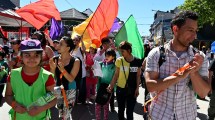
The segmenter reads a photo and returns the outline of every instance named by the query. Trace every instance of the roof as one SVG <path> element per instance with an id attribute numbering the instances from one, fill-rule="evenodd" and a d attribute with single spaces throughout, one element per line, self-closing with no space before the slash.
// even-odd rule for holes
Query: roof
<path id="1" fill-rule="evenodd" d="M 85 15 L 89 16 L 94 12 L 89 8 L 87 9 L 81 13 L 87 14 Z"/>
<path id="2" fill-rule="evenodd" d="M 88 18 L 89 17 L 85 15 L 74 8 L 73 8 L 71 9 L 70 9 L 60 12 L 61 18 L 64 19 L 77 19 L 84 20 Z"/>
<path id="3" fill-rule="evenodd" d="M 20 17 L 15 11 L 14 11 L 10 9 L 5 10 L 0 12 L 3 13 L 8 14 L 13 16 L 21 18 Z"/>
<path id="4" fill-rule="evenodd" d="M 8 9 L 9 10 L 0 11 L 0 26 L 6 26 L 21 27 L 19 26 L 28 27 L 32 27 L 32 25 L 31 25 L 18 15 L 15 11 Z"/>
<path id="5" fill-rule="evenodd" d="M 9 0 L 0 0 L 0 11 L 2 11 L 8 9 L 15 9 L 16 7 L 16 5 L 12 2 Z"/>

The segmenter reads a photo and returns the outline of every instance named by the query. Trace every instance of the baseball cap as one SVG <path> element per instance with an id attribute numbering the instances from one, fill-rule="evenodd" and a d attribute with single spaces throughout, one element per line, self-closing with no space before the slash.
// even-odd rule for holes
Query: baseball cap
<path id="1" fill-rule="evenodd" d="M 90 47 L 96 49 L 97 48 L 95 44 L 91 44 Z"/>
<path id="2" fill-rule="evenodd" d="M 42 47 L 41 46 L 41 42 L 38 40 L 25 40 L 21 42 L 21 44 L 20 48 L 21 52 L 25 52 L 36 51 L 43 51 Z"/>

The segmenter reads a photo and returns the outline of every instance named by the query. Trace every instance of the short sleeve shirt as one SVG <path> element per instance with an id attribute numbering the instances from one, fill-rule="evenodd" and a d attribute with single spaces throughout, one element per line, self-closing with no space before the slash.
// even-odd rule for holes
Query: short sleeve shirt
<path id="1" fill-rule="evenodd" d="M 131 62 L 127 62 L 123 57 L 119 57 L 116 61 L 115 63 L 116 67 L 120 68 L 119 77 L 117 82 L 117 86 L 123 88 L 124 88 L 127 80 L 128 80 L 128 83 L 129 87 L 134 88 L 136 88 L 137 84 L 136 86 L 137 72 L 138 68 L 142 67 L 141 66 L 141 60 L 135 57 L 134 58 Z M 124 70 L 123 68 L 124 65 Z"/>
<path id="2" fill-rule="evenodd" d="M 197 115 L 196 102 L 194 91 L 188 86 L 190 79 L 189 75 L 188 77 L 169 87 L 163 91 L 159 94 L 157 99 L 152 102 L 150 109 L 150 113 L 152 117 L 153 120 L 172 120 L 175 114 L 176 119 L 181 120 L 195 120 Z M 147 58 L 145 71 L 148 72 L 152 71 L 160 73 L 159 74 L 159 79 L 161 79 L 165 78 L 169 76 L 177 70 L 193 59 L 194 54 L 192 46 L 189 47 L 187 51 L 183 52 L 180 57 L 177 57 L 176 53 L 170 49 L 170 41 L 169 43 L 165 45 L 165 56 L 166 61 L 159 67 L 158 60 L 159 62 L 160 54 L 159 47 L 155 48 L 151 50 Z M 202 66 L 199 71 L 200 75 L 203 76 L 208 76 L 208 72 L 207 67 L 208 69 L 207 59 L 204 54 L 204 53 L 200 52 L 204 57 L 204 61 Z M 155 91 L 155 95 L 157 94 Z"/>

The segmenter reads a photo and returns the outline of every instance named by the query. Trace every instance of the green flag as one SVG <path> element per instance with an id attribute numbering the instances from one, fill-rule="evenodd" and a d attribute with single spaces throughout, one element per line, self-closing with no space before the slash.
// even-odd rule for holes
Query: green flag
<path id="1" fill-rule="evenodd" d="M 132 54 L 136 57 L 142 59 L 144 56 L 144 52 L 143 41 L 138 30 L 136 22 L 132 14 L 127 20 L 125 24 L 124 24 L 116 35 L 115 38 L 115 43 L 117 47 L 119 46 L 120 42 L 125 41 L 126 41 L 132 44 Z"/>

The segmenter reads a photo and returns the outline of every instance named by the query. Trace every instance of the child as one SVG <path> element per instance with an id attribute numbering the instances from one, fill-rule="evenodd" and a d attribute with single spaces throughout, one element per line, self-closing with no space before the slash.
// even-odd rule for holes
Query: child
<path id="1" fill-rule="evenodd" d="M 59 86 L 62 88 L 61 89 L 62 95 L 60 93 L 60 95 L 57 99 L 57 107 L 59 111 L 59 117 L 63 119 L 64 120 L 68 120 L 72 119 L 71 114 L 72 109 L 74 105 L 76 97 L 76 83 L 75 81 L 76 77 L 81 71 L 79 70 L 80 66 L 80 60 L 77 58 L 70 55 L 70 53 L 73 49 L 74 51 L 75 46 L 71 38 L 67 37 L 63 37 L 59 42 L 58 51 L 60 55 L 58 58 L 54 58 L 50 59 L 49 63 L 50 63 L 51 72 L 56 74 L 55 75 L 57 80 L 57 86 Z"/>
<path id="2" fill-rule="evenodd" d="M 101 79 L 100 77 L 97 85 L 97 88 L 99 88 L 100 84 L 105 83 L 108 85 L 111 81 L 115 72 L 115 64 L 116 54 L 114 50 L 112 49 L 107 49 L 107 51 L 105 53 L 105 59 L 101 65 L 102 69 L 103 76 Z M 104 115 L 104 120 L 108 120 L 109 106 L 109 99 L 108 102 L 104 105 L 102 105 L 98 103 L 96 103 L 95 110 L 96 116 L 96 120 L 101 120 L 101 110 L 102 112 L 101 108 L 103 107 Z M 106 91 L 106 88 L 105 89 Z M 98 94 L 98 91 L 97 92 Z"/>
<path id="3" fill-rule="evenodd" d="M 97 77 L 95 77 L 92 70 L 92 66 L 94 63 L 93 59 L 96 53 L 96 46 L 95 44 L 91 44 L 90 47 L 89 52 L 86 53 L 86 70 L 87 72 L 86 81 L 87 97 L 87 103 L 89 103 L 89 99 L 92 98 L 90 99 L 95 99 L 95 94 L 97 81 Z M 90 96 L 91 95 L 93 96 Z"/>
<path id="4" fill-rule="evenodd" d="M 34 106 L 27 109 L 27 107 L 45 95 L 49 92 L 53 92 L 55 84 L 54 77 L 53 79 L 52 73 L 49 72 L 45 70 L 40 66 L 42 58 L 42 54 L 43 48 L 42 50 L 41 44 L 39 40 L 25 40 L 21 42 L 20 51 L 21 49 L 21 58 L 23 63 L 23 67 L 13 69 L 8 77 L 6 91 L 5 95 L 6 99 L 6 101 L 12 108 L 9 113 L 11 115 L 11 119 L 20 120 L 42 120 L 50 118 L 50 113 L 49 108 L 50 108 L 56 104 L 56 99 L 54 99 L 48 103 L 42 106 Z"/>

